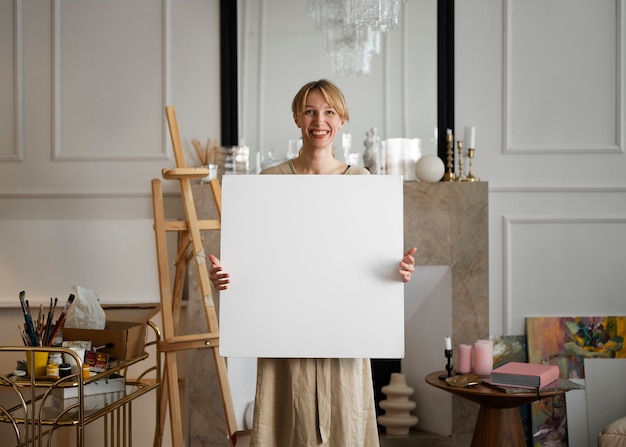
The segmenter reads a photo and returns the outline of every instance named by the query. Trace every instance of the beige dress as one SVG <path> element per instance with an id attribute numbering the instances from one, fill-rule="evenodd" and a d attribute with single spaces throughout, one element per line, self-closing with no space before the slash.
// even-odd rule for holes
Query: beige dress
<path id="1" fill-rule="evenodd" d="M 379 447 L 370 360 L 345 358 L 333 359 L 283 359 L 261 358 L 258 362 L 254 416 L 250 447 L 305 447 L 314 446 L 337 447 Z M 292 162 L 288 161 L 262 171 L 262 174 L 297 174 Z M 366 169 L 351 165 L 344 174 L 355 175 L 369 174 Z"/>

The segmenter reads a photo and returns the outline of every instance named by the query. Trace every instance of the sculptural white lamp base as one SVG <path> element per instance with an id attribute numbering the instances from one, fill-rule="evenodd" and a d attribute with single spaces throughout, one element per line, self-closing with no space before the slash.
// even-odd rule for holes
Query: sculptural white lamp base
<path id="1" fill-rule="evenodd" d="M 417 424 L 418 418 L 410 413 L 416 406 L 415 402 L 409 400 L 409 396 L 414 392 L 414 389 L 406 384 L 406 378 L 404 374 L 392 372 L 389 385 L 382 387 L 382 391 L 388 398 L 379 403 L 380 407 L 385 410 L 385 414 L 378 417 L 378 422 L 385 427 L 387 435 L 404 435 L 408 434 L 411 427 Z"/>

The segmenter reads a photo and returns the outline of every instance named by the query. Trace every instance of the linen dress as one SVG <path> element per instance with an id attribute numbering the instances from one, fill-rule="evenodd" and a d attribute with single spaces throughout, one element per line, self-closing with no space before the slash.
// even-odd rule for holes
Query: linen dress
<path id="1" fill-rule="evenodd" d="M 257 378 L 253 424 L 250 447 L 306 447 L 313 446 L 336 447 L 379 447 L 370 359 L 347 358 L 290 358 L 286 359 L 260 358 L 257 362 Z M 260 174 L 298 174 L 291 160 L 263 170 Z M 364 168 L 350 165 L 343 175 L 357 175 L 370 174 Z"/>

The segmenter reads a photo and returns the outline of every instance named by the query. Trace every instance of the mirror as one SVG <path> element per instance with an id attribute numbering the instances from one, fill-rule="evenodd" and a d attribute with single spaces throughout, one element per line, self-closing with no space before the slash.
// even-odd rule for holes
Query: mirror
<path id="1" fill-rule="evenodd" d="M 336 82 L 345 94 L 350 112 L 350 122 L 342 129 L 352 136 L 352 152 L 362 153 L 367 130 L 375 126 L 382 139 L 396 137 L 421 138 L 423 154 L 438 154 L 446 161 L 445 138 L 436 138 L 436 129 L 454 128 L 453 66 L 454 58 L 453 44 L 454 0 L 414 0 L 403 2 L 400 23 L 381 39 L 381 53 L 373 57 L 371 74 L 357 77 L 346 77 L 332 73 L 330 59 L 323 53 L 324 37 L 315 27 L 314 20 L 306 14 L 307 0 L 237 0 L 235 8 L 231 0 L 221 0 L 222 78 L 222 145 L 247 144 L 253 153 L 258 151 L 266 158 L 271 149 L 277 159 L 286 157 L 289 140 L 300 137 L 292 118 L 289 104 L 301 84 L 324 76 Z M 341 147 L 336 147 L 337 156 L 343 155 Z M 337 139 L 335 146 L 343 144 Z"/>

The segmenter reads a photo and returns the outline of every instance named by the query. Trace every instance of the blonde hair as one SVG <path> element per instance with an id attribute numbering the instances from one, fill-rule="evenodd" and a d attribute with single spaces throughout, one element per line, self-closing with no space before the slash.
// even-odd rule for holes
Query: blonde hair
<path id="1" fill-rule="evenodd" d="M 325 79 L 321 79 L 319 80 L 310 82 L 301 87 L 292 102 L 292 113 L 296 116 L 298 116 L 305 112 L 308 95 L 312 90 L 319 90 L 328 104 L 337 111 L 340 118 L 346 121 L 349 121 L 349 115 L 344 95 L 336 85 L 330 81 Z"/>

